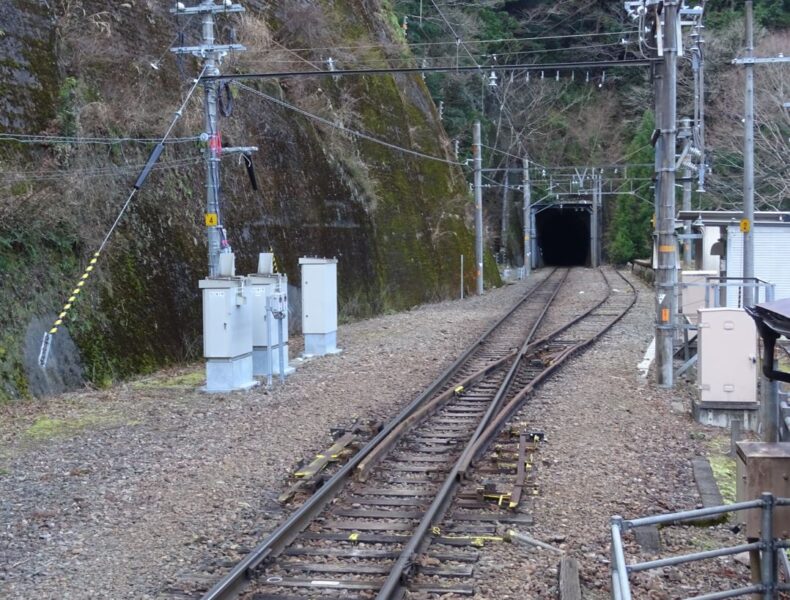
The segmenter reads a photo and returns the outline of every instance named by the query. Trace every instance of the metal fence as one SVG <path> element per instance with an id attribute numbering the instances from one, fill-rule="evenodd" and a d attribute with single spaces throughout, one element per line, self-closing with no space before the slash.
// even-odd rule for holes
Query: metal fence
<path id="1" fill-rule="evenodd" d="M 757 594 L 764 600 L 775 599 L 779 591 L 790 591 L 790 584 L 779 582 L 778 573 L 779 566 L 784 571 L 785 581 L 790 581 L 790 570 L 784 550 L 790 547 L 790 541 L 773 538 L 774 511 L 777 506 L 790 506 L 790 498 L 775 498 L 771 493 L 763 493 L 760 499 L 727 505 L 629 520 L 614 515 L 611 521 L 612 547 L 612 599 L 617 600 L 632 600 L 629 574 L 742 553 L 759 551 L 761 556 L 760 567 L 760 582 L 744 587 L 696 596 L 692 600 L 717 600 Z M 744 511 L 751 509 L 761 509 L 761 536 L 758 541 L 735 546 L 642 562 L 626 564 L 622 535 L 630 530 L 649 525 L 670 525 L 732 512 Z"/>

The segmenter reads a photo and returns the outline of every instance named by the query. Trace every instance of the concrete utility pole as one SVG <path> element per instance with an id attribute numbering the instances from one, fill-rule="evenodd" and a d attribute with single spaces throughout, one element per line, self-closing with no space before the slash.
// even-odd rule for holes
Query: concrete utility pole
<path id="1" fill-rule="evenodd" d="M 205 152 L 206 164 L 206 203 L 205 224 L 207 229 L 208 247 L 208 275 L 212 278 L 220 275 L 220 255 L 231 251 L 222 222 L 220 190 L 220 159 L 223 154 L 235 152 L 250 152 L 257 149 L 247 148 L 223 149 L 218 124 L 218 82 L 214 80 L 207 80 L 203 84 L 205 98 L 204 133 L 202 137 L 207 145 Z M 198 6 L 171 9 L 171 13 L 178 15 L 200 15 L 202 19 L 201 36 L 201 46 L 172 48 L 174 54 L 191 54 L 203 59 L 205 75 L 213 76 L 221 74 L 219 67 L 223 58 L 231 51 L 244 51 L 245 47 L 239 44 L 215 44 L 215 15 L 220 14 L 244 12 L 245 8 L 238 4 L 225 3 L 215 4 L 214 0 L 203 0 Z"/>
<path id="2" fill-rule="evenodd" d="M 523 218 L 524 250 L 524 269 L 525 279 L 531 275 L 531 191 L 529 169 L 529 161 L 526 156 L 523 160 Z"/>
<path id="3" fill-rule="evenodd" d="M 481 125 L 479 121 L 474 123 L 473 135 L 474 177 L 475 221 L 475 247 L 476 269 L 477 294 L 482 295 L 484 290 L 483 281 L 483 220 L 482 197 L 482 156 Z"/>
<path id="4" fill-rule="evenodd" d="M 678 0 L 666 0 L 663 6 L 663 24 L 660 16 L 656 14 L 657 49 L 664 60 L 660 67 L 662 78 L 661 86 L 663 90 L 657 103 L 657 114 L 660 108 L 661 119 L 657 119 L 657 129 L 661 141 L 660 152 L 661 165 L 658 173 L 656 205 L 657 260 L 656 279 L 656 361 L 657 384 L 670 389 L 673 385 L 673 340 L 677 309 L 675 290 L 677 282 L 677 245 L 675 231 L 675 156 L 677 137 L 676 108 L 677 102 Z"/>
<path id="5" fill-rule="evenodd" d="M 707 160 L 705 154 L 705 80 L 704 76 L 705 68 L 705 42 L 700 18 L 692 36 L 694 43 L 691 50 L 692 56 L 692 68 L 694 76 L 694 93 L 695 97 L 694 108 L 695 137 L 694 142 L 701 154 L 698 169 L 698 192 L 705 192 L 705 180 L 707 165 Z"/>
<path id="6" fill-rule="evenodd" d="M 688 160 L 684 160 L 683 165 L 683 194 L 682 207 L 683 211 L 691 211 L 691 205 L 692 183 L 691 185 L 692 172 Z M 683 264 L 685 268 L 692 264 L 692 248 L 690 236 L 692 223 L 689 219 L 684 222 L 684 234 L 686 237 L 683 241 Z M 682 122 L 680 134 L 684 141 L 684 145 L 683 156 L 688 157 L 689 151 L 693 144 L 691 123 L 689 118 L 684 118 Z"/>
<path id="7" fill-rule="evenodd" d="M 743 232 L 743 277 L 747 284 L 755 277 L 754 264 L 754 238 L 753 231 L 754 209 L 754 67 L 752 63 L 745 63 L 745 100 L 744 123 L 744 201 L 743 220 L 740 227 Z M 753 0 L 745 0 L 746 59 L 753 58 L 754 45 L 753 26 Z M 747 285 L 743 289 L 743 306 L 754 306 L 754 287 Z"/>
<path id="8" fill-rule="evenodd" d="M 591 217 L 590 220 L 590 264 L 592 268 L 598 268 L 597 252 L 598 206 L 598 196 L 599 192 L 598 185 L 598 181 L 600 176 L 594 168 L 591 179 L 592 191 Z"/>
<path id="9" fill-rule="evenodd" d="M 501 226 L 500 249 L 500 254 L 503 264 L 509 264 L 508 255 L 508 246 L 507 242 L 509 237 L 511 205 L 510 200 L 509 177 L 509 165 L 506 160 L 503 177 Z"/>

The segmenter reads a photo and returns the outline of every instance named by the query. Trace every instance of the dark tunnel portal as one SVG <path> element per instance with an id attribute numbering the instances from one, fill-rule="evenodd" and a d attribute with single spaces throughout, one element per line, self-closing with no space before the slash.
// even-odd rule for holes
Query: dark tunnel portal
<path id="1" fill-rule="evenodd" d="M 547 266 L 588 266 L 590 254 L 590 214 L 586 205 L 564 205 L 544 209 L 536 214 L 536 236 L 543 264 Z"/>

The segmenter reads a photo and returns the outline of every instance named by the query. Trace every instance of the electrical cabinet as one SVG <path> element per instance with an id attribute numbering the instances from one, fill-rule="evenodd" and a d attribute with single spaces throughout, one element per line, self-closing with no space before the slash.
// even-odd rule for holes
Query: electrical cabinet
<path id="1" fill-rule="evenodd" d="M 336 342 L 337 324 L 337 259 L 307 258 L 300 258 L 300 262 L 302 281 L 302 326 L 305 342 L 305 356 L 320 355 L 337 352 Z"/>
<path id="2" fill-rule="evenodd" d="M 249 278 L 250 286 L 250 295 L 252 306 L 253 346 L 269 346 L 268 329 L 266 315 L 268 299 L 275 295 L 280 298 L 279 302 L 283 307 L 283 342 L 288 342 L 289 315 L 287 286 L 289 281 L 285 275 L 271 275 L 251 274 Z M 274 345 L 278 344 L 278 329 L 276 322 L 272 334 L 271 343 Z"/>
<path id="3" fill-rule="evenodd" d="M 255 376 L 269 376 L 280 372 L 280 345 L 282 345 L 282 355 L 285 374 L 291 374 L 294 369 L 288 365 L 289 356 L 288 337 L 289 321 L 288 317 L 289 309 L 287 287 L 287 276 L 280 274 L 266 274 L 256 273 L 249 276 L 252 311 L 253 343 L 253 371 Z M 282 319 L 277 319 L 275 315 L 282 315 Z"/>
<path id="4" fill-rule="evenodd" d="M 693 322 L 696 322 L 698 317 L 698 309 L 706 307 L 705 301 L 706 293 L 706 278 L 710 276 L 716 276 L 718 272 L 712 271 L 681 271 L 682 293 L 682 299 L 681 312 Z M 712 291 L 711 294 L 716 292 Z"/>
<path id="5" fill-rule="evenodd" d="M 299 262 L 302 276 L 302 314 L 303 334 L 326 334 L 337 330 L 337 259 L 301 258 Z"/>
<path id="6" fill-rule="evenodd" d="M 252 331 L 251 312 L 243 278 L 231 278 L 227 279 L 207 279 L 200 282 L 203 295 L 204 353 L 205 358 L 227 358 L 249 353 L 252 347 Z"/>
<path id="7" fill-rule="evenodd" d="M 757 380 L 758 376 L 757 359 L 757 335 L 755 323 L 742 309 L 719 308 L 699 309 L 699 350 L 698 383 L 701 404 L 712 403 L 733 406 L 757 406 Z"/>
<path id="8" fill-rule="evenodd" d="M 222 277 L 202 280 L 198 284 L 202 291 L 203 303 L 204 356 L 207 360 L 206 367 L 206 391 L 215 392 L 246 389 L 255 385 L 252 373 L 252 328 L 251 305 L 248 299 L 249 292 L 245 277 Z"/>

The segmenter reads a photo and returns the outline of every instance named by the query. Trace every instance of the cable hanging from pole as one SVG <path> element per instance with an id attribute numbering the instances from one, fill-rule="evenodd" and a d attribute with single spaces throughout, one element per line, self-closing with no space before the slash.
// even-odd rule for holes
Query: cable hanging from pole
<path id="1" fill-rule="evenodd" d="M 54 335 L 58 332 L 94 270 L 100 256 L 130 205 L 133 198 L 144 184 L 155 164 L 163 152 L 165 143 L 177 122 L 181 117 L 186 106 L 200 82 L 205 70 L 205 66 L 200 74 L 194 81 L 184 100 L 174 116 L 166 132 L 152 152 L 144 168 L 140 173 L 127 198 L 113 223 L 96 251 L 92 256 L 88 264 L 51 327 L 43 336 L 38 359 L 39 366 L 44 369 L 47 365 Z"/>
<path id="2" fill-rule="evenodd" d="M 349 128 L 309 112 L 285 101 L 255 89 L 244 84 L 239 83 L 238 88 L 244 90 L 302 115 L 339 130 L 352 135 L 397 151 L 422 158 L 456 166 L 465 166 L 464 164 L 456 161 L 423 153 L 412 149 L 402 147 L 387 141 L 377 138 L 366 133 Z"/>

